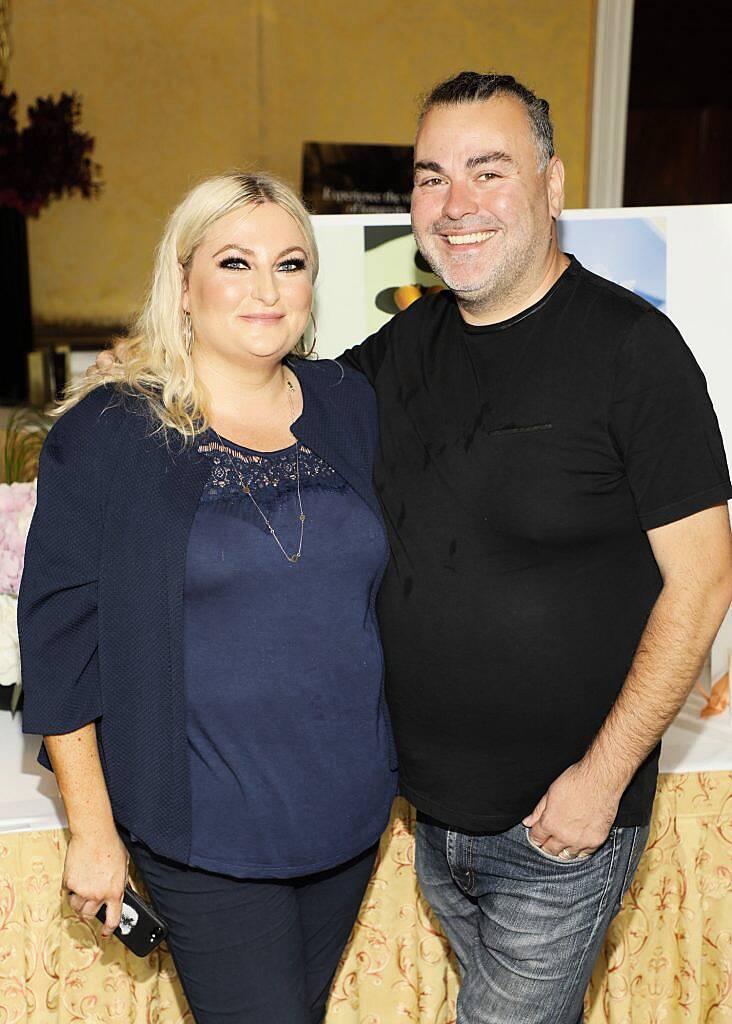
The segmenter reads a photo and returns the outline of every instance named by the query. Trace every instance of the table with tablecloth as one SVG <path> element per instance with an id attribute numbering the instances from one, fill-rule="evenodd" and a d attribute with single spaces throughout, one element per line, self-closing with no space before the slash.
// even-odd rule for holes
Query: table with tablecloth
<path id="1" fill-rule="evenodd" d="M 660 776 L 649 843 L 621 912 L 610 928 L 587 994 L 586 1021 L 590 1024 L 720 1024 L 732 1020 L 732 770 L 665 773 Z M 0 896 L 0 1024 L 173 1024 L 191 1020 L 166 946 L 142 959 L 132 956 L 116 939 L 97 944 L 98 926 L 81 924 L 59 892 L 67 834 L 50 777 L 32 764 L 30 740 L 23 741 L 15 780 L 11 779 L 8 715 L 0 721 Z M 327 1024 L 448 1024 L 454 1022 L 458 977 L 449 948 L 418 889 L 413 867 L 415 811 L 405 800 L 397 799 L 358 921 L 334 984 L 327 1016 Z"/>

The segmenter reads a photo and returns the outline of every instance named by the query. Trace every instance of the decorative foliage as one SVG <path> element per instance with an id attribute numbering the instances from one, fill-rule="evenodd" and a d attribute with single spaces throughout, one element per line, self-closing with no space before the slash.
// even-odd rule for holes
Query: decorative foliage
<path id="1" fill-rule="evenodd" d="M 54 199 L 77 193 L 86 198 L 95 197 L 101 190 L 100 167 L 90 159 L 95 143 L 92 136 L 80 131 L 81 101 L 76 93 L 62 93 L 58 100 L 40 97 L 27 109 L 28 123 L 20 130 L 16 116 L 17 95 L 0 89 L 0 204 L 14 208 L 24 215 L 35 216 Z"/>
<path id="2" fill-rule="evenodd" d="M 37 474 L 38 460 L 41 448 L 52 422 L 52 418 L 34 407 L 17 407 L 8 418 L 2 455 L 2 479 L 7 483 L 26 482 L 34 480 Z"/>

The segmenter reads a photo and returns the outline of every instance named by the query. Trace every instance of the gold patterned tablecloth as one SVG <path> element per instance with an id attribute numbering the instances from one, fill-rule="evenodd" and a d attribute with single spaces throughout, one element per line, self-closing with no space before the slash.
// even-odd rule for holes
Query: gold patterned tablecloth
<path id="1" fill-rule="evenodd" d="M 660 776 L 649 845 L 620 914 L 613 923 L 588 990 L 586 1024 L 729 1024 L 732 1020 L 732 772 Z M 95 927 L 79 924 L 59 892 L 66 838 L 64 830 L 0 834 L 0 1024 L 192 1024 L 166 947 L 141 960 L 131 955 L 114 939 L 98 947 Z M 457 975 L 447 945 L 418 891 L 413 869 L 413 808 L 397 799 L 357 925 L 332 990 L 327 1024 L 454 1024 Z"/>

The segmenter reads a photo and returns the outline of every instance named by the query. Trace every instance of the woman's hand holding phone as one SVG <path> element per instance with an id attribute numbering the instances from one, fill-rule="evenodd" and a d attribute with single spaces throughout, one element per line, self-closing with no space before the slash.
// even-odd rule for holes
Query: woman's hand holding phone
<path id="1" fill-rule="evenodd" d="M 100 761 L 95 722 L 91 722 L 70 733 L 44 736 L 44 741 L 66 809 L 71 836 L 67 850 L 62 884 L 69 891 L 69 903 L 81 921 L 90 921 L 104 903 L 109 907 L 101 936 L 108 937 L 119 922 L 123 892 L 126 883 L 129 854 L 117 831 Z"/>
<path id="2" fill-rule="evenodd" d="M 88 922 L 95 917 L 100 907 L 106 903 L 106 918 L 101 931 L 102 937 L 107 938 L 119 924 L 124 890 L 127 879 L 129 854 L 115 829 L 89 834 L 72 834 L 67 851 L 64 872 L 63 883 L 69 894 L 69 903 L 80 920 Z"/>

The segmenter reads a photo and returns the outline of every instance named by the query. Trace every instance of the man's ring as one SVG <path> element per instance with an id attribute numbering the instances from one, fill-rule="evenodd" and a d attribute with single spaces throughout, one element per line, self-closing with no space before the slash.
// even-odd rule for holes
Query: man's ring
<path id="1" fill-rule="evenodd" d="M 568 848 L 565 847 L 560 853 L 559 856 L 563 859 L 567 860 L 571 860 L 575 859 L 576 855 L 573 855 Z"/>

